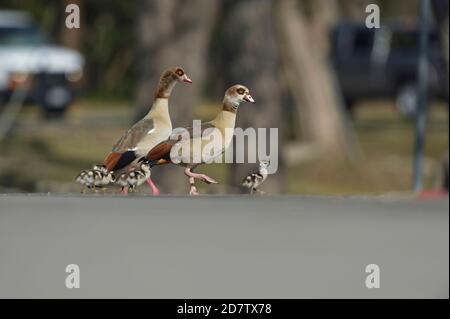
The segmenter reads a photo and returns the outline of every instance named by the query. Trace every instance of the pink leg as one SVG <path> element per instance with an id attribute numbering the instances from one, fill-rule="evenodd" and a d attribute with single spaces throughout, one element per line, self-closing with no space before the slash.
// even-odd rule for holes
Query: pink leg
<path id="1" fill-rule="evenodd" d="M 159 190 L 151 178 L 151 177 L 147 179 L 147 183 L 149 186 L 153 194 L 153 195 L 157 196 L 160 195 L 160 191 Z"/>
<path id="2" fill-rule="evenodd" d="M 199 195 L 198 190 L 197 192 L 197 188 L 196 188 L 194 183 L 195 183 L 194 177 L 189 177 L 190 189 L 189 195 L 190 194 L 192 196 Z"/>
<path id="3" fill-rule="evenodd" d="M 125 195 L 129 194 L 128 193 L 128 191 L 129 187 L 127 185 L 126 187 L 122 187 L 122 189 L 121 193 Z"/>
<path id="4" fill-rule="evenodd" d="M 210 177 L 204 174 L 200 174 L 192 172 L 191 173 L 191 168 L 186 168 L 185 171 L 185 175 L 187 175 L 189 177 L 196 178 L 194 179 L 199 179 L 208 184 L 218 184 L 218 182 Z"/>
<path id="5" fill-rule="evenodd" d="M 201 194 L 197 191 L 197 189 L 193 184 L 190 188 L 190 193 L 188 193 L 192 196 L 196 196 Z"/>

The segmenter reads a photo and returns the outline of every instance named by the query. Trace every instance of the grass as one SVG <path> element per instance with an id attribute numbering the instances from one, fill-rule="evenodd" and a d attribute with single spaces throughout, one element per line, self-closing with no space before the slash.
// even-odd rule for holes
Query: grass
<path id="1" fill-rule="evenodd" d="M 2 151 L 0 157 L 0 190 L 33 192 L 78 191 L 79 187 L 73 183 L 74 176 L 82 169 L 101 161 L 117 138 L 127 129 L 132 113 L 132 104 L 126 101 L 114 101 L 82 100 L 72 107 L 65 122 L 47 122 L 41 119 L 36 108 L 28 108 L 23 111 L 12 135 L 1 143 Z M 354 125 L 364 157 L 356 163 L 332 160 L 328 157 L 320 158 L 310 162 L 302 163 L 290 168 L 287 181 L 287 193 L 294 194 L 369 194 L 408 192 L 411 188 L 412 167 L 414 142 L 414 123 L 405 119 L 395 111 L 389 102 L 383 101 L 362 104 L 356 111 Z M 430 111 L 426 139 L 425 180 L 427 187 L 431 187 L 440 156 L 448 149 L 448 113 L 444 106 L 433 106 Z M 227 176 L 227 165 L 209 165 L 201 170 L 225 182 Z M 216 106 L 204 105 L 196 110 L 196 115 L 206 119 L 211 110 L 216 110 Z"/>
<path id="2" fill-rule="evenodd" d="M 375 194 L 397 192 L 410 192 L 412 183 L 414 139 L 414 122 L 403 118 L 388 102 L 362 104 L 356 113 L 354 125 L 363 154 L 364 158 L 356 163 L 330 160 L 325 158 L 301 165 L 292 170 L 293 174 L 289 181 L 289 193 L 325 194 Z M 448 151 L 448 113 L 442 105 L 432 105 L 429 117 L 426 136 L 426 151 L 424 173 L 425 186 L 429 188 L 433 186 L 440 163 L 440 159 L 444 152 Z"/>

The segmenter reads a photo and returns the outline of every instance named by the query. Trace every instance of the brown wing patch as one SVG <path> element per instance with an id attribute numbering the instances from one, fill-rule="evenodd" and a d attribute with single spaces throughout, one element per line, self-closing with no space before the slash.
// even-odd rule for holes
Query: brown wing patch
<path id="1" fill-rule="evenodd" d="M 103 163 L 108 171 L 111 171 L 113 169 L 120 158 L 122 154 L 118 152 L 111 152 L 105 159 L 103 162 Z"/>
<path id="2" fill-rule="evenodd" d="M 165 141 L 160 143 L 157 145 L 147 153 L 146 158 L 148 160 L 156 165 L 165 164 L 171 161 L 170 157 L 170 153 L 174 145 L 180 141 L 181 141 L 183 136 L 178 133 L 171 135 L 169 139 Z M 200 132 L 194 132 L 192 127 L 187 127 L 185 128 L 189 134 L 189 139 L 198 138 L 202 136 L 198 133 L 203 134 L 206 129 L 210 128 L 214 128 L 216 127 L 209 122 L 201 123 L 201 128 Z"/>
<path id="3" fill-rule="evenodd" d="M 149 151 L 146 157 L 146 159 L 152 162 L 153 162 L 164 159 L 165 160 L 170 160 L 170 153 L 172 148 L 174 144 L 178 142 L 177 140 L 168 140 L 163 142 L 162 142 Z"/>

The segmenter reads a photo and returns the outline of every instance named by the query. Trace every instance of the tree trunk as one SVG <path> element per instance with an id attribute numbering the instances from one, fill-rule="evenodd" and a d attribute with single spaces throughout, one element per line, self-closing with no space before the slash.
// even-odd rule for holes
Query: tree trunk
<path id="1" fill-rule="evenodd" d="M 192 125 L 193 108 L 199 101 L 199 94 L 206 70 L 206 62 L 210 32 L 217 6 L 215 1 L 192 0 L 188 1 L 178 0 L 142 0 L 138 2 L 137 11 L 138 16 L 137 23 L 138 30 L 137 61 L 138 72 L 137 95 L 138 118 L 142 117 L 150 108 L 161 72 L 171 66 L 182 66 L 194 82 L 191 86 L 180 84 L 174 90 L 169 103 L 173 127 Z M 170 167 L 159 167 L 154 170 L 154 175 L 163 192 L 178 193 L 185 193 L 189 187 L 180 168 Z"/>
<path id="2" fill-rule="evenodd" d="M 333 154 L 338 158 L 353 158 L 359 153 L 354 132 L 348 123 L 344 109 L 341 102 L 342 98 L 336 87 L 336 82 L 333 70 L 329 63 L 325 44 L 328 40 L 328 30 L 336 16 L 328 13 L 322 15 L 321 12 L 326 12 L 328 4 L 321 1 L 313 3 L 314 11 L 309 21 L 301 11 L 296 0 L 284 0 L 278 2 L 277 13 L 278 28 L 280 36 L 280 48 L 283 59 L 283 67 L 288 84 L 296 105 L 301 139 L 304 143 L 312 145 L 312 148 L 306 148 L 308 152 Z M 289 153 L 289 161 L 293 162 L 306 156 L 295 150 L 301 148 L 293 146 Z"/>
<path id="3" fill-rule="evenodd" d="M 249 127 L 255 128 L 278 128 L 278 148 L 281 152 L 284 132 L 284 126 L 282 118 L 282 109 L 281 92 L 279 84 L 279 61 L 275 39 L 273 17 L 273 6 L 276 1 L 268 0 L 245 0 L 241 1 L 225 0 L 223 4 L 222 45 L 222 71 L 226 85 L 242 84 L 248 87 L 256 101 L 256 105 L 242 104 L 238 111 L 236 127 L 245 129 Z M 233 164 L 230 168 L 230 191 L 236 192 L 244 176 L 258 166 L 254 164 Z M 265 191 L 269 193 L 283 193 L 284 182 L 282 165 L 283 159 L 279 158 L 279 165 L 277 173 L 269 177 L 264 186 Z M 269 137 L 269 132 L 265 135 Z"/>
<path id="4" fill-rule="evenodd" d="M 352 21 L 364 21 L 367 14 L 365 10 L 368 4 L 377 4 L 378 1 L 370 0 L 339 0 L 339 4 L 340 12 L 344 18 L 348 18 Z M 388 1 L 391 2 L 393 1 Z"/>
<path id="5" fill-rule="evenodd" d="M 67 47 L 77 50 L 81 51 L 82 39 L 82 32 L 84 28 L 83 17 L 84 17 L 83 12 L 83 0 L 64 0 L 63 5 L 62 12 L 64 12 L 62 21 L 61 22 L 63 27 L 61 27 L 61 32 L 60 36 L 62 44 Z M 80 28 L 76 28 L 70 29 L 65 26 L 65 19 L 68 14 L 69 13 L 65 13 L 65 9 L 69 4 L 73 4 L 77 5 L 80 9 Z"/>

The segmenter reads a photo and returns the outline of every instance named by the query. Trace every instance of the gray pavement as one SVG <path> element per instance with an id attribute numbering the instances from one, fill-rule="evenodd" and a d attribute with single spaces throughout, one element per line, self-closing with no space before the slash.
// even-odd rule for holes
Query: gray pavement
<path id="1" fill-rule="evenodd" d="M 67 195 L 0 195 L 0 297 L 7 298 L 212 298 L 449 298 L 449 200 L 425 201 L 384 197 L 373 198 L 317 197 L 204 197 L 198 198 L 176 197 L 145 197 L 83 196 Z M 67 264 L 77 264 L 80 268 L 80 289 L 68 289 L 65 285 Z M 380 288 L 368 289 L 365 284 L 367 264 L 377 264 L 380 269 Z"/>

